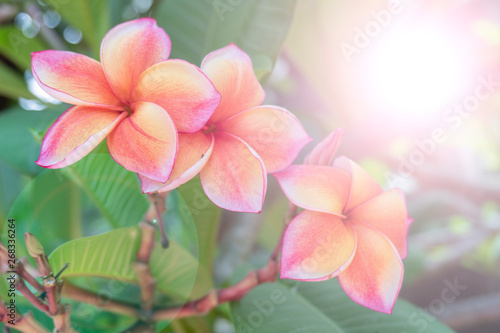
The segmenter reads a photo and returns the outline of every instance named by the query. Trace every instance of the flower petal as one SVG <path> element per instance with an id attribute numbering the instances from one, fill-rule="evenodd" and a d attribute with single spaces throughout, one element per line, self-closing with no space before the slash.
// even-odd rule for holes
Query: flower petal
<path id="1" fill-rule="evenodd" d="M 196 176 L 205 165 L 209 159 L 212 153 L 214 145 L 214 138 L 213 134 L 207 135 L 202 132 L 197 132 L 192 134 L 180 133 L 179 138 L 178 150 L 177 155 L 171 175 L 166 183 L 157 182 L 139 174 L 143 192 L 148 193 L 156 191 L 163 192 L 170 191 L 185 183 Z"/>
<path id="2" fill-rule="evenodd" d="M 77 162 L 95 148 L 120 122 L 126 116 L 125 112 L 106 111 L 85 106 L 74 106 L 63 113 L 50 128 L 43 139 L 40 156 L 36 163 L 41 166 L 49 168 L 61 168 Z"/>
<path id="3" fill-rule="evenodd" d="M 272 173 L 280 171 L 291 165 L 296 158 L 301 149 L 311 140 L 296 117 L 287 110 L 273 106 L 261 106 L 241 112 L 224 121 L 217 126 L 217 130 L 232 134 L 240 138 L 247 143 L 257 152 L 264 163 L 268 173 Z"/>
<path id="4" fill-rule="evenodd" d="M 211 123 L 217 123 L 228 118 L 237 113 L 250 108 L 258 106 L 262 103 L 265 97 L 265 93 L 257 79 L 254 73 L 250 57 L 233 43 L 225 47 L 208 54 L 204 59 L 201 66 L 202 70 L 208 76 L 222 96 L 221 102 L 211 119 Z"/>
<path id="5" fill-rule="evenodd" d="M 328 135 L 328 136 L 315 146 L 313 150 L 307 155 L 305 159 L 304 164 L 315 165 L 323 165 L 332 166 L 334 162 L 334 158 L 342 140 L 344 133 L 343 129 L 337 129 L 337 130 Z"/>
<path id="6" fill-rule="evenodd" d="M 344 211 L 347 213 L 360 205 L 382 193 L 383 191 L 380 185 L 362 168 L 356 163 L 344 156 L 341 156 L 335 160 L 334 165 L 347 171 L 352 176 L 352 183 L 348 202 Z"/>
<path id="7" fill-rule="evenodd" d="M 200 173 L 201 183 L 205 192 L 212 202 L 223 209 L 240 212 L 260 213 L 262 207 L 267 185 L 267 180 L 265 168 L 262 161 L 253 149 L 247 144 L 238 138 L 226 133 L 215 133 L 215 143 L 212 154 L 208 162 Z"/>
<path id="8" fill-rule="evenodd" d="M 117 109 L 122 109 L 120 101 L 114 94 L 105 77 L 101 64 L 95 60 L 83 55 L 71 52 L 50 50 L 38 52 L 32 53 L 32 69 L 34 77 L 43 90 L 53 97 L 64 102 L 77 105 L 97 106 Z"/>
<path id="9" fill-rule="evenodd" d="M 301 165 L 294 165 L 281 172 L 274 174 L 288 199 L 298 206 L 310 210 L 334 214 L 342 216 L 343 209 L 348 198 L 351 180 L 348 174 L 343 170 L 339 168 L 323 166 Z"/>
<path id="10" fill-rule="evenodd" d="M 351 299 L 357 303 L 376 311 L 387 313 L 391 313 L 401 287 L 403 276 L 403 265 L 397 251 L 388 238 L 378 231 L 365 224 L 356 224 L 354 226 L 357 237 L 357 246 L 356 253 L 352 262 L 338 277 L 341 286 Z"/>
<path id="11" fill-rule="evenodd" d="M 341 218 L 335 215 L 305 210 L 292 220 L 284 235 L 283 241 L 281 263 L 281 278 L 285 278 L 297 280 L 318 281 L 329 279 L 341 273 L 350 263 L 354 256 L 356 248 L 356 236 L 352 227 L 344 223 Z"/>
<path id="12" fill-rule="evenodd" d="M 107 142 L 110 154 L 115 160 L 115 161 L 131 171 L 139 173 L 151 179 L 162 182 L 167 181 L 172 170 L 177 150 L 177 146 L 178 142 L 176 128 L 169 116 L 160 106 L 152 103 L 142 102 L 131 105 L 132 115 L 124 119 L 120 124 L 108 137 Z"/>
<path id="13" fill-rule="evenodd" d="M 166 110 L 173 120 L 179 132 L 193 133 L 201 129 L 212 115 L 220 100 L 220 95 L 212 84 L 208 79 L 197 67 L 182 60 L 169 60 L 157 64 L 151 67 L 140 76 L 133 89 L 131 97 L 133 101 L 146 101 L 154 103 L 160 106 Z"/>
<path id="14" fill-rule="evenodd" d="M 109 31 L 104 38 L 101 47 L 101 60 L 107 78 L 115 93 L 119 96 L 123 103 L 128 104 L 131 90 L 134 83 L 143 72 L 154 64 L 168 59 L 170 54 L 171 46 L 170 38 L 162 28 L 158 27 L 155 20 L 151 18 L 142 18 L 120 24 Z"/>
<path id="15" fill-rule="evenodd" d="M 407 220 L 407 211 L 404 193 L 398 189 L 392 189 L 381 194 L 351 211 L 348 216 L 348 221 L 355 223 L 360 222 L 368 224 L 380 231 L 391 241 L 398 251 L 401 258 L 404 259 L 407 254 L 407 233 L 408 229 Z"/>

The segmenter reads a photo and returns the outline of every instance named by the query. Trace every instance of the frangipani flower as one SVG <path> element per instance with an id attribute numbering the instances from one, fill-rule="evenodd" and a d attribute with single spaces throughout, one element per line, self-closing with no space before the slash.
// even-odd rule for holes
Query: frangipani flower
<path id="1" fill-rule="evenodd" d="M 287 110 L 274 106 L 260 106 L 264 99 L 265 94 L 254 73 L 249 56 L 235 45 L 231 44 L 206 56 L 201 66 L 202 70 L 210 79 L 221 94 L 222 99 L 216 110 L 200 132 L 192 134 L 179 134 L 179 152 L 172 175 L 167 183 L 158 183 L 141 176 L 143 192 L 169 191 L 191 179 L 199 172 L 202 185 L 207 196 L 217 205 L 228 210 L 244 212 L 260 212 L 262 207 L 267 185 L 266 174 L 281 171 L 292 163 L 300 151 L 310 140 L 299 121 Z"/>
<path id="2" fill-rule="evenodd" d="M 220 100 L 220 96 L 213 85 L 197 67 L 181 60 L 168 60 L 171 44 L 169 37 L 150 17 L 119 24 L 107 33 L 101 45 L 101 63 L 77 53 L 50 50 L 32 53 L 32 69 L 35 78 L 44 91 L 61 101 L 77 105 L 67 110 L 51 127 L 44 138 L 37 164 L 49 168 L 60 168 L 76 162 L 86 155 L 106 137 L 109 151 L 114 160 L 129 170 L 159 181 L 165 181 L 169 178 L 177 151 L 178 141 L 177 132 L 193 133 L 201 129 L 212 114 Z"/>
<path id="3" fill-rule="evenodd" d="M 403 273 L 403 265 L 401 259 L 406 257 L 408 220 L 404 194 L 398 188 L 384 192 L 371 176 L 358 165 L 345 157 L 337 158 L 331 167 L 332 154 L 336 149 L 341 133 L 331 135 L 308 156 L 308 162 L 322 165 L 297 165 L 275 174 L 283 190 L 292 203 L 305 209 L 292 220 L 284 234 L 281 263 L 281 278 L 309 281 L 321 281 L 338 276 L 340 284 L 346 293 L 357 303 L 380 312 L 391 313 L 402 283 Z"/>

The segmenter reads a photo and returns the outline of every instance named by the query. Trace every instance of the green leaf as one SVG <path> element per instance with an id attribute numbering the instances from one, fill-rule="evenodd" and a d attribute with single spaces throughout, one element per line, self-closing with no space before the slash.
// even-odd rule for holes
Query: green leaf
<path id="1" fill-rule="evenodd" d="M 82 276 L 91 276 L 102 277 L 135 283 L 136 279 L 131 263 L 135 260 L 136 253 L 139 247 L 140 235 L 140 230 L 136 227 L 131 227 L 114 230 L 101 235 L 76 239 L 68 242 L 60 246 L 50 255 L 49 260 L 54 271 L 59 271 L 68 262 L 69 266 L 62 275 L 63 277 Z"/>
<path id="2" fill-rule="evenodd" d="M 181 301 L 187 300 L 189 298 L 193 299 L 203 296 L 213 285 L 211 277 L 207 270 L 200 266 L 197 259 L 185 249 L 170 239 L 170 245 L 168 249 L 164 249 L 157 243 L 153 251 L 150 262 L 152 275 L 157 279 L 157 289 L 170 296 L 174 296 Z M 196 283 L 196 289 L 192 290 Z"/>
<path id="3" fill-rule="evenodd" d="M 14 99 L 20 97 L 28 99 L 32 99 L 35 98 L 27 88 L 27 86 L 22 76 L 17 72 L 13 70 L 6 65 L 0 61 L 0 95 Z"/>
<path id="4" fill-rule="evenodd" d="M 127 170 L 115 162 L 108 153 L 102 153 L 98 147 L 97 151 L 83 158 L 83 159 L 71 166 L 62 170 L 63 173 L 82 187 L 97 207 L 102 214 L 114 228 L 117 228 L 137 225 L 148 208 L 148 202 L 146 196 L 142 194 L 139 181 L 136 174 Z M 106 148 L 102 144 L 100 148 Z"/>
<path id="5" fill-rule="evenodd" d="M 234 42 L 252 57 L 255 71 L 261 76 L 271 71 L 291 22 L 296 4 L 296 0 L 241 0 L 237 1 L 219 0 L 185 0 L 183 1 L 163 1 L 159 3 L 154 13 L 159 25 L 163 27 L 171 38 L 173 47 L 171 57 L 184 59 L 198 65 L 206 54 Z"/>
<path id="6" fill-rule="evenodd" d="M 199 177 L 196 177 L 178 188 L 177 190 L 184 200 L 192 216 L 198 235 L 199 244 L 200 264 L 204 266 L 211 272 L 212 270 L 212 265 L 217 247 L 217 238 L 220 221 L 221 209 L 210 201 L 204 192 L 200 182 Z"/>
<path id="7" fill-rule="evenodd" d="M 13 26 L 0 26 L 0 53 L 21 69 L 24 70 L 31 68 L 31 53 L 37 51 L 41 51 L 47 48 L 38 38 L 31 39 L 24 36 L 22 32 Z"/>
<path id="8" fill-rule="evenodd" d="M 45 170 L 35 164 L 40 152 L 40 143 L 33 137 L 33 131 L 43 133 L 49 126 L 62 112 L 64 106 L 48 109 L 41 111 L 26 111 L 18 107 L 15 107 L 5 111 L 0 114 L 0 159 L 19 171 L 29 175 L 35 175 Z"/>
<path id="9" fill-rule="evenodd" d="M 16 251 L 18 257 L 28 256 L 28 254 L 24 245 L 24 233 L 29 232 L 39 238 L 45 249 L 49 252 L 73 237 L 79 237 L 80 233 L 81 219 L 81 204 L 82 194 L 78 187 L 73 183 L 60 175 L 58 171 L 52 170 L 47 170 L 36 177 L 26 185 L 16 199 L 8 213 L 8 218 L 14 218 L 16 221 L 16 234 L 17 244 Z M 7 229 L 2 230 L 2 237 L 6 237 Z"/>
<path id="10" fill-rule="evenodd" d="M 62 275 L 63 278 L 82 277 L 98 277 L 122 281 L 130 283 L 136 283 L 137 279 L 132 266 L 140 243 L 140 231 L 138 227 L 128 227 L 114 230 L 101 235 L 77 239 L 68 242 L 59 247 L 50 255 L 49 260 L 54 271 L 58 271 L 68 262 L 69 266 Z M 198 260 L 173 240 L 170 240 L 170 247 L 166 250 L 161 248 L 159 244 L 155 245 L 150 261 L 151 272 L 157 282 L 157 289 L 167 295 L 182 301 L 186 301 L 192 290 L 198 269 Z M 207 274 L 208 284 L 211 284 L 210 278 Z"/>
<path id="11" fill-rule="evenodd" d="M 265 284 L 253 289 L 241 302 L 232 304 L 233 318 L 238 333 L 248 332 L 271 333 L 307 333 L 311 332 L 320 333 L 371 333 L 375 332 L 394 333 L 449 333 L 453 331 L 437 321 L 422 310 L 402 300 L 397 302 L 391 315 L 379 313 L 361 306 L 350 300 L 340 287 L 336 279 L 323 282 L 308 283 L 292 282 L 296 285 L 292 288 L 282 283 Z"/>
<path id="12" fill-rule="evenodd" d="M 99 58 L 100 47 L 102 39 L 110 27 L 109 1 L 95 0 L 47 0 L 44 2 L 60 14 L 64 21 L 77 28 L 82 32 L 82 38 L 90 47 L 95 58 Z"/>

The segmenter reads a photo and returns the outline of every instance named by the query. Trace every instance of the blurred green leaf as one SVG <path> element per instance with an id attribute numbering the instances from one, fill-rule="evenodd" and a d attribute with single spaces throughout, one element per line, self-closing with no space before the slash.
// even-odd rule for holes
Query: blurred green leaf
<path id="1" fill-rule="evenodd" d="M 115 162 L 108 153 L 101 153 L 97 147 L 97 151 L 85 157 L 73 165 L 62 170 L 67 176 L 83 188 L 102 214 L 114 228 L 124 227 L 137 225 L 148 208 L 148 204 L 146 196 L 142 194 L 138 178 L 136 174 L 127 170 Z M 106 149 L 104 144 L 100 148 Z"/>
<path id="2" fill-rule="evenodd" d="M 303 283 L 292 281 L 295 286 L 291 288 L 282 283 L 265 284 L 254 289 L 240 302 L 232 303 L 233 319 L 238 333 L 257 331 L 261 333 L 287 333 L 292 332 L 299 333 L 303 332 L 328 333 L 370 333 L 374 332 L 395 333 L 418 333 L 422 332 L 431 333 L 449 333 L 453 331 L 437 321 L 422 310 L 404 301 L 397 302 L 391 315 L 379 313 L 361 306 L 350 300 L 335 279 L 323 282 Z"/>
<path id="3" fill-rule="evenodd" d="M 72 306 L 71 319 L 72 326 L 78 333 L 117 333 L 122 332 L 136 322 L 136 318 L 116 314 L 104 311 L 104 310 L 95 308 L 91 305 L 79 302 L 73 301 L 69 299 L 65 299 L 64 302 L 68 303 Z"/>
<path id="4" fill-rule="evenodd" d="M 44 170 L 35 163 L 40 153 L 40 143 L 33 137 L 32 130 L 38 131 L 43 133 L 49 126 L 63 111 L 64 105 L 40 111 L 27 111 L 18 107 L 14 107 L 5 111 L 0 114 L 0 159 L 1 159 L 19 171 L 29 175 L 35 175 Z"/>
<path id="5" fill-rule="evenodd" d="M 81 193 L 79 188 L 72 182 L 61 176 L 59 172 L 55 170 L 47 170 L 39 175 L 26 185 L 22 191 L 17 197 L 7 216 L 16 220 L 16 233 L 17 245 L 16 249 L 18 257 L 29 256 L 24 245 L 24 233 L 29 232 L 35 235 L 41 242 L 48 253 L 68 240 L 75 237 L 79 237 L 80 233 L 81 217 Z M 6 235 L 6 227 L 2 232 L 2 238 Z"/>
<path id="6" fill-rule="evenodd" d="M 199 266 L 199 261 L 186 250 L 174 241 L 170 239 L 170 245 L 168 249 L 163 249 L 158 242 L 153 251 L 150 262 L 151 270 L 152 274 L 157 281 L 157 289 L 168 295 L 177 297 L 180 301 L 184 301 L 189 298 L 193 299 L 201 297 L 205 294 L 213 287 L 213 283 L 210 274 L 203 266 Z"/>
<path id="7" fill-rule="evenodd" d="M 114 1 L 88 0 L 45 0 L 44 2 L 60 14 L 64 21 L 77 28 L 82 32 L 82 38 L 90 47 L 95 58 L 99 60 L 99 52 L 102 39 L 110 27 L 111 21 L 109 7 L 109 3 Z"/>
<path id="8" fill-rule="evenodd" d="M 13 26 L 0 26 L 0 53 L 21 69 L 24 70 L 31 68 L 31 53 L 37 51 L 41 51 L 47 48 L 38 38 L 28 38 L 24 36 L 22 32 Z"/>
<path id="9" fill-rule="evenodd" d="M 289 27 L 294 13 L 296 0 L 241 0 L 237 1 L 219 0 L 185 0 L 183 1 L 162 1 L 158 3 L 153 15 L 170 36 L 173 45 L 171 57 L 184 59 L 198 65 L 206 54 L 234 42 L 252 57 L 254 69 L 260 77 L 271 71 Z"/>
<path id="10" fill-rule="evenodd" d="M 27 88 L 27 86 L 22 76 L 18 73 L 10 68 L 6 65 L 0 61 L 0 95 L 14 99 L 20 97 L 28 99 L 32 99 L 35 98 Z"/>
<path id="11" fill-rule="evenodd" d="M 198 233 L 199 251 L 199 256 L 200 264 L 204 266 L 211 272 L 212 270 L 212 265 L 217 247 L 217 238 L 220 221 L 221 209 L 210 201 L 204 192 L 200 182 L 199 177 L 196 177 L 178 188 L 177 190 L 184 200 L 190 212 Z"/>

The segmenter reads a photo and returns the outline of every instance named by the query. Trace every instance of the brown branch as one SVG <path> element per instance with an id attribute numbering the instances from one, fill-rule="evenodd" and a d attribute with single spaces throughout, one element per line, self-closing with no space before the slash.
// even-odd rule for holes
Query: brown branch
<path id="1" fill-rule="evenodd" d="M 25 233 L 26 246 L 30 255 L 35 261 L 39 272 L 43 280 L 43 286 L 48 299 L 48 308 L 42 310 L 52 317 L 54 324 L 54 332 L 59 333 L 66 333 L 75 332 L 70 323 L 70 316 L 71 307 L 66 304 L 59 304 L 59 298 L 62 287 L 62 281 L 57 280 L 58 276 L 54 277 L 48 258 L 41 244 L 36 237 L 29 233 Z M 28 294 L 25 295 L 36 307 L 37 305 L 34 299 L 30 299 L 32 296 Z M 39 305 L 44 308 L 47 306 L 44 302 Z M 22 279 L 20 285 L 26 287 Z M 66 265 L 63 269 L 67 267 Z"/>
<path id="2" fill-rule="evenodd" d="M 4 317 L 0 316 L 1 319 L 0 322 L 2 322 L 8 327 L 15 328 L 15 329 L 24 333 L 51 333 L 39 323 L 37 322 L 32 313 L 28 313 L 24 316 L 17 314 L 14 324 L 9 323 L 12 319 L 9 317 Z"/>
<path id="3" fill-rule="evenodd" d="M 56 288 L 56 281 L 53 275 L 52 270 L 48 261 L 48 258 L 41 244 L 36 237 L 29 233 L 25 233 L 25 239 L 27 248 L 30 255 L 35 261 L 38 269 L 43 280 L 43 285 L 48 299 L 49 307 L 49 312 L 52 316 L 56 314 L 58 310 L 57 301 Z"/>
<path id="4" fill-rule="evenodd" d="M 126 315 L 134 317 L 138 317 L 138 309 L 133 306 L 126 303 L 121 302 L 107 299 L 106 301 L 102 301 L 100 297 L 96 294 L 91 292 L 65 281 L 62 290 L 62 296 L 67 297 L 80 302 L 86 303 L 105 310 L 111 312 L 119 314 Z"/>
<path id="5" fill-rule="evenodd" d="M 139 225 L 141 229 L 141 240 L 140 247 L 137 254 L 136 259 L 133 265 L 134 270 L 137 276 L 138 282 L 141 292 L 141 308 L 147 313 L 152 309 L 154 300 L 154 295 L 156 287 L 156 281 L 151 274 L 149 263 L 151 254 L 154 248 L 155 238 L 155 228 L 151 223 L 142 221 Z"/>
<path id="6" fill-rule="evenodd" d="M 36 307 L 42 311 L 45 312 L 49 312 L 49 307 L 38 298 L 37 297 L 37 296 L 32 293 L 21 278 L 18 278 L 15 284 L 16 288 L 16 290 L 20 292 L 24 296 Z"/>
<path id="7" fill-rule="evenodd" d="M 236 284 L 230 287 L 217 290 L 213 290 L 203 297 L 185 304 L 184 306 L 161 309 L 154 310 L 152 317 L 153 321 L 170 320 L 168 319 L 180 318 L 198 315 L 204 315 L 217 306 L 226 302 L 239 300 L 245 296 L 249 291 L 261 284 L 275 281 L 279 268 L 279 264 L 276 260 L 270 259 L 266 266 L 258 270 L 252 271 L 244 278 Z"/>

